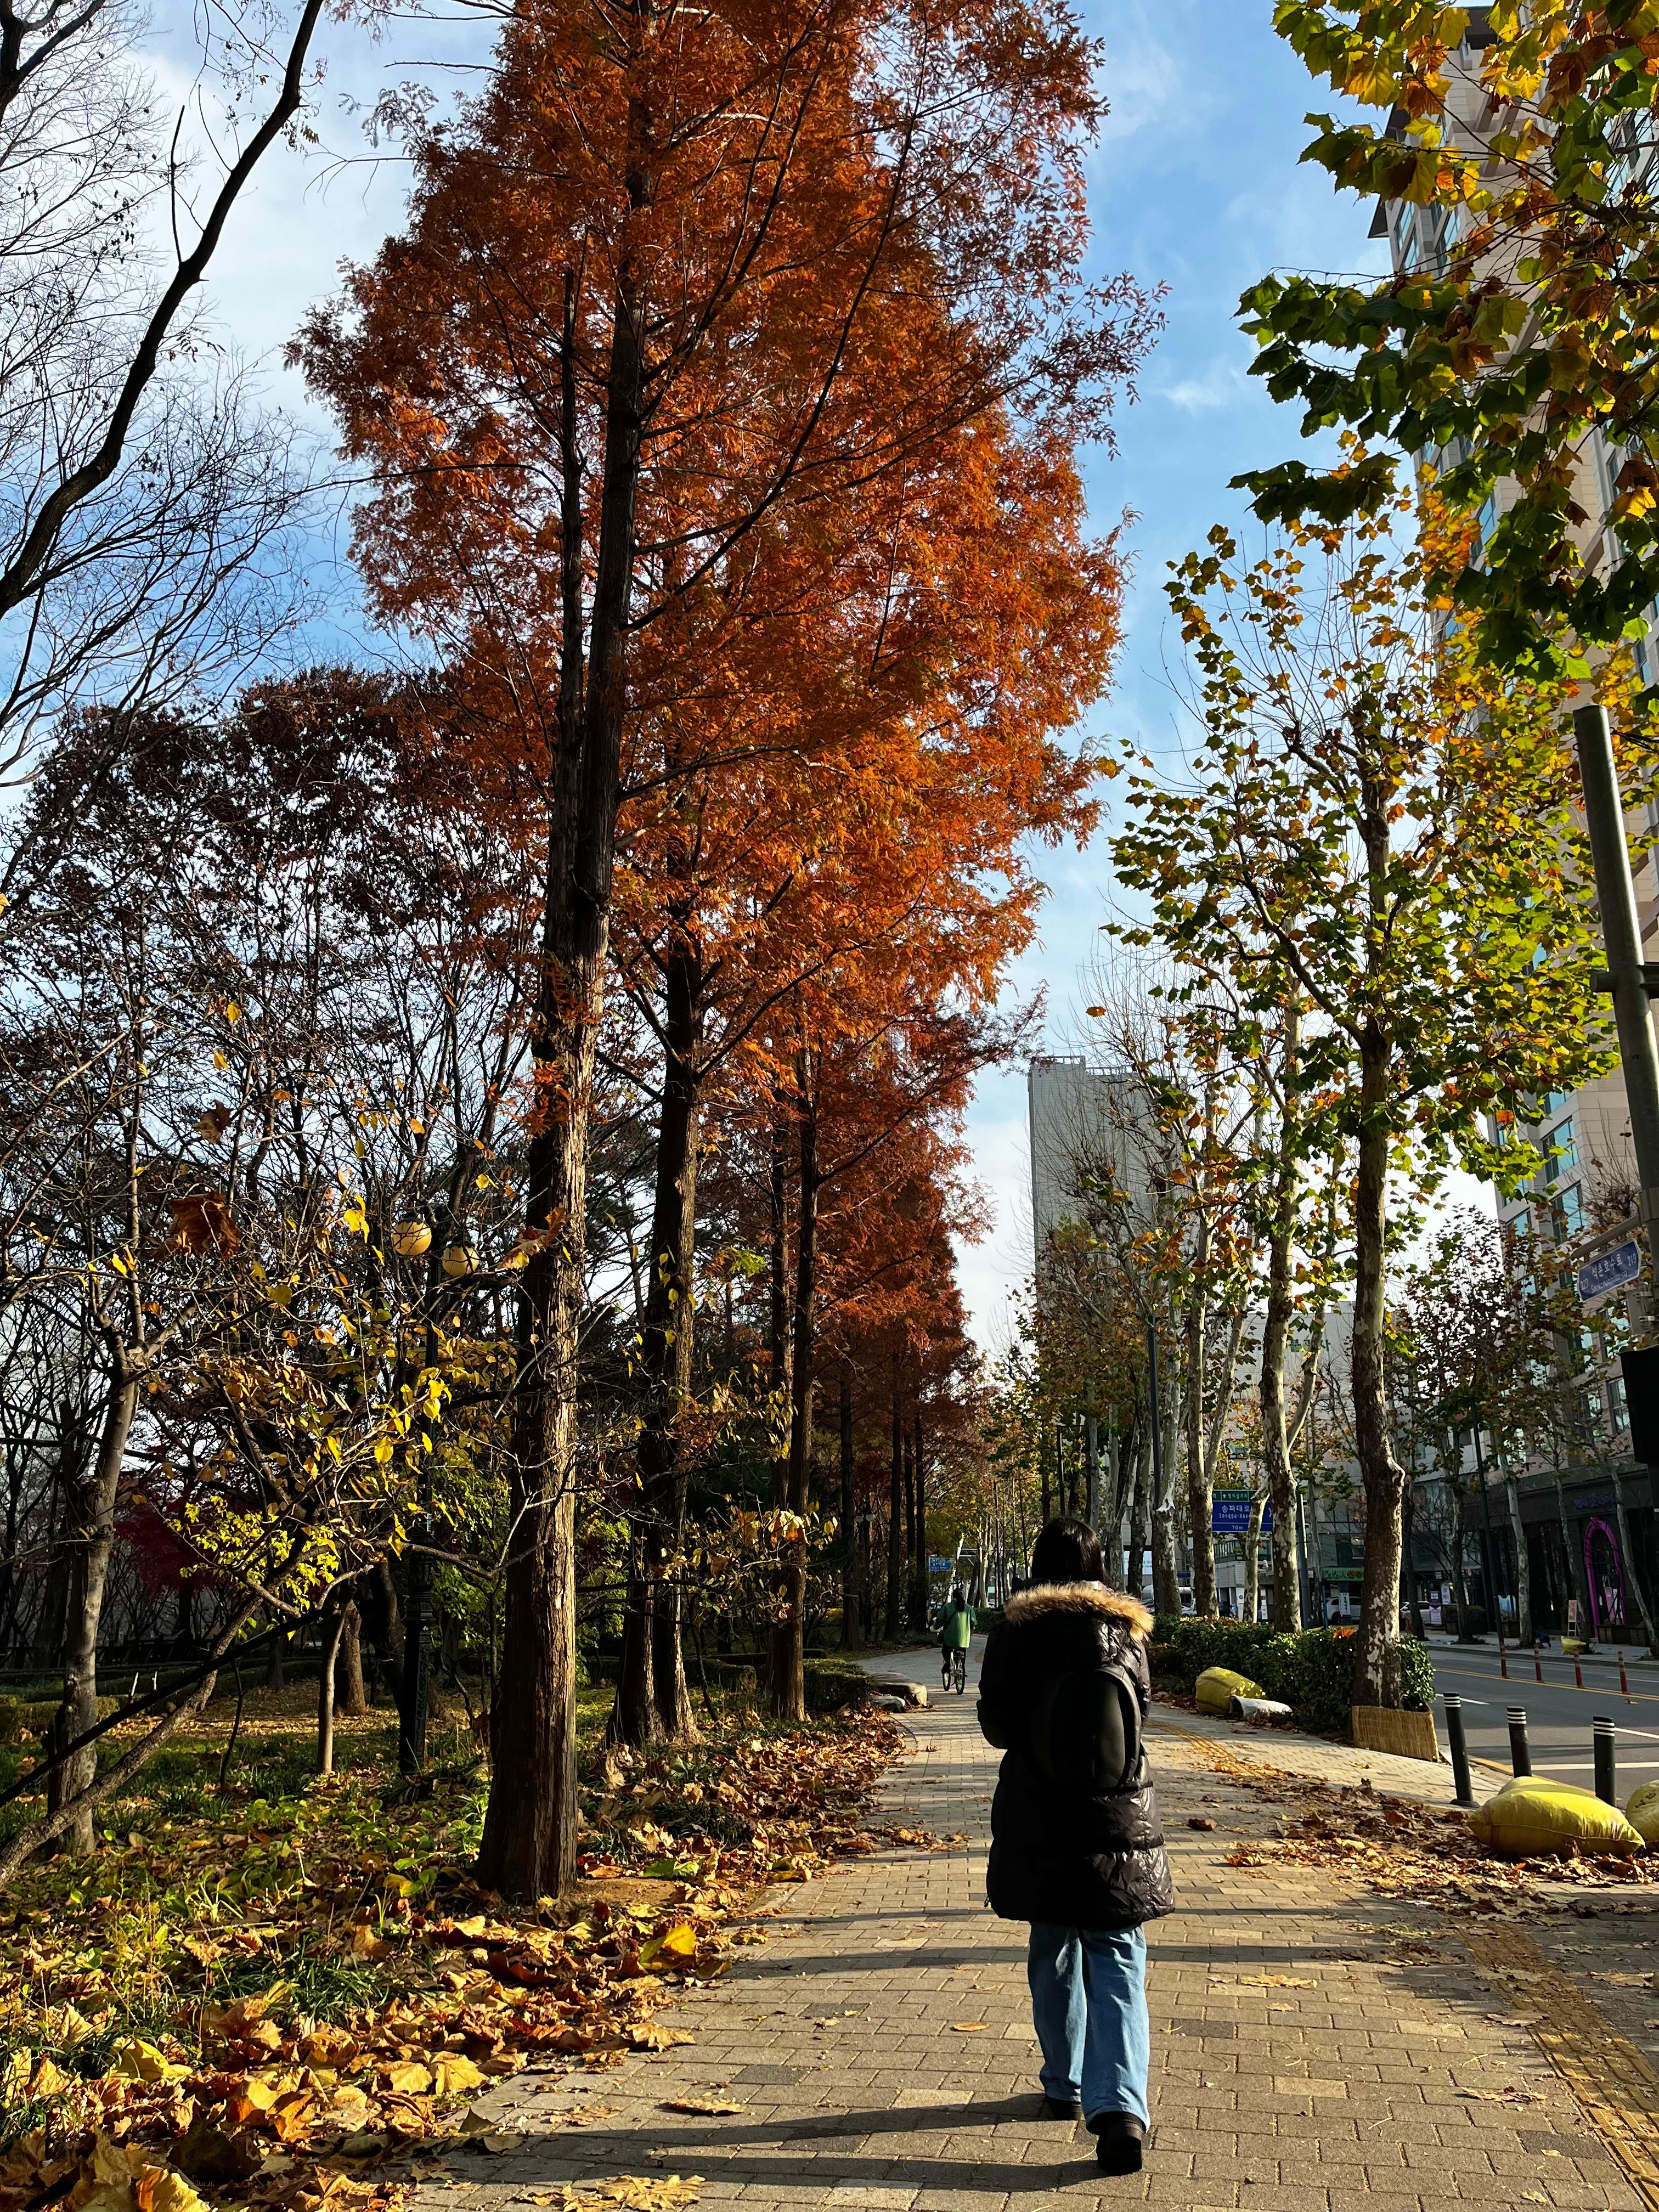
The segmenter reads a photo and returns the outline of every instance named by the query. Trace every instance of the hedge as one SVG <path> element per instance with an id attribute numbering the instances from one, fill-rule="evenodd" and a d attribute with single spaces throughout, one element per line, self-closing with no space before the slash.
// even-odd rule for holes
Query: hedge
<path id="1" fill-rule="evenodd" d="M 804 1661 L 804 1685 L 807 1712 L 817 1715 L 834 1713 L 870 1695 L 869 1674 L 848 1660 L 835 1655 L 808 1655 Z M 706 1662 L 706 1675 L 711 1686 L 741 1702 L 763 1706 L 763 1668 L 754 1658 L 740 1659 L 722 1656 L 711 1656 Z"/>
<path id="2" fill-rule="evenodd" d="M 10 1746 L 40 1736 L 52 1723 L 60 1708 L 60 1699 L 22 1700 L 0 1694 L 0 1745 Z M 106 1720 L 118 1709 L 122 1701 L 114 1696 L 103 1696 L 96 1699 L 96 1715 L 99 1721 Z"/>
<path id="3" fill-rule="evenodd" d="M 805 1691 L 807 1711 L 813 1714 L 830 1714 L 866 1699 L 872 1692 L 871 1677 L 863 1668 L 848 1660 L 834 1656 L 808 1657 L 805 1662 Z"/>
<path id="4" fill-rule="evenodd" d="M 1209 1668 L 1221 1665 L 1258 1680 L 1267 1696 L 1290 1705 L 1299 1724 L 1316 1733 L 1348 1737 L 1353 1661 L 1353 1632 L 1319 1627 L 1284 1634 L 1269 1626 L 1218 1620 L 1160 1616 L 1155 1624 L 1150 1656 L 1155 1686 L 1191 1694 L 1199 1675 Z M 1406 1710 L 1429 1711 L 1434 1696 L 1434 1668 L 1428 1647 L 1408 1637 L 1401 1639 L 1401 1701 Z"/>

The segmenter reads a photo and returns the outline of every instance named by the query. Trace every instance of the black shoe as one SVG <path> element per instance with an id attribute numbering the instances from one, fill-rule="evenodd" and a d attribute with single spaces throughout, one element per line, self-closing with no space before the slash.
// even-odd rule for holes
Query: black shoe
<path id="1" fill-rule="evenodd" d="M 1145 2128 L 1138 2116 L 1119 2112 L 1103 2112 L 1091 2116 L 1086 2124 L 1097 2138 L 1097 2164 L 1103 2172 L 1115 2175 L 1128 2175 L 1142 2170 Z"/>
<path id="2" fill-rule="evenodd" d="M 1084 2119 L 1084 2112 L 1080 2101 L 1056 2100 L 1045 2094 L 1041 2100 L 1039 2117 L 1043 2119 L 1075 2123 Z"/>

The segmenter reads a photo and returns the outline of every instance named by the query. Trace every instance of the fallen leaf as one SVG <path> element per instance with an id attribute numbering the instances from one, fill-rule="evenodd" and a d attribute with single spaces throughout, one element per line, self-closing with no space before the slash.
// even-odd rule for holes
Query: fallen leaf
<path id="1" fill-rule="evenodd" d="M 134 2194 L 139 2212 L 206 2212 L 205 2202 L 184 2176 L 165 2166 L 147 2166 L 137 2178 Z"/>
<path id="2" fill-rule="evenodd" d="M 987 2029 L 988 2024 L 982 2021 L 958 2021 L 952 2024 L 953 2031 L 964 2033 L 983 2032 Z"/>
<path id="3" fill-rule="evenodd" d="M 417 2062 L 405 2061 L 395 2063 L 383 2069 L 382 2077 L 387 2087 L 401 2094 L 416 2095 L 429 2092 L 434 2087 L 433 2075 L 426 2066 Z"/>
<path id="4" fill-rule="evenodd" d="M 689 2097 L 665 2100 L 661 2108 L 665 2111 L 715 2116 L 736 2115 L 747 2109 L 741 2104 L 715 2098 Z"/>
<path id="5" fill-rule="evenodd" d="M 488 2077 L 471 2058 L 462 2054 L 450 2053 L 434 2058 L 432 2069 L 432 2083 L 439 2094 L 447 2096 L 458 2095 L 484 2086 Z"/>

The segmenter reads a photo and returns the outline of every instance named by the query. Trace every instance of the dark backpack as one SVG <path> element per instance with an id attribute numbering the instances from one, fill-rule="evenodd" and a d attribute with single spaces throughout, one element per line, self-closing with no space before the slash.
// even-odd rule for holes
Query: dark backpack
<path id="1" fill-rule="evenodd" d="M 1036 1693 L 1025 1738 L 1028 1753 L 1039 1774 L 1051 1785 L 1083 1796 L 1103 1796 L 1133 1784 L 1141 1761 L 1139 1701 L 1133 1681 L 1116 1661 L 1109 1661 L 1103 1666 L 1048 1675 Z"/>

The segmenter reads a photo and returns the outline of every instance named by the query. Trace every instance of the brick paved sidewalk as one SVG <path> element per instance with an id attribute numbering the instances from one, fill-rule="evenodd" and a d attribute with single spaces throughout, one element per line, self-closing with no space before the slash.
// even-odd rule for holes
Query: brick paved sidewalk
<path id="1" fill-rule="evenodd" d="M 601 2073 L 504 2081 L 479 2107 L 495 2129 L 526 2131 L 524 2147 L 499 2156 L 459 2152 L 418 2193 L 420 2212 L 546 2203 L 552 2187 L 633 2175 L 702 2176 L 702 2204 L 974 2212 L 1139 2203 L 1201 2212 L 1256 2204 L 1271 2212 L 1437 2212 L 1447 2205 L 1639 2209 L 1659 2199 L 1636 2192 L 1518 2019 L 1513 1983 L 1483 1979 L 1461 1942 L 1431 1926 L 1426 1907 L 1384 1904 L 1309 1869 L 1231 1869 L 1224 1862 L 1237 1837 L 1272 1832 L 1273 1809 L 1212 1771 L 1209 1749 L 1190 1735 L 1160 1735 L 1155 1755 L 1181 1909 L 1153 1930 L 1153 2142 L 1144 2173 L 1124 2180 L 1099 2177 L 1085 2131 L 1035 2119 L 1036 2047 L 1029 2021 L 1022 1928 L 993 1919 L 982 1905 L 984 1856 L 996 1758 L 977 1735 L 971 1692 L 912 1718 L 917 1751 L 891 1778 L 890 1803 L 906 1823 L 969 1836 L 966 1846 L 936 1854 L 893 1852 L 853 1863 L 784 1898 L 775 1936 L 660 2021 L 696 2032 L 696 2042 Z M 719 2096 L 744 2107 L 726 2118 L 673 2113 L 669 2101 Z M 1189 1815 L 1214 1820 L 1213 1832 L 1188 1829 Z"/>

